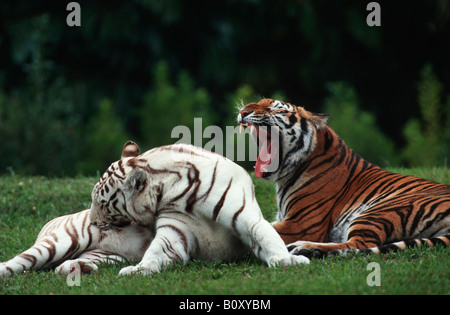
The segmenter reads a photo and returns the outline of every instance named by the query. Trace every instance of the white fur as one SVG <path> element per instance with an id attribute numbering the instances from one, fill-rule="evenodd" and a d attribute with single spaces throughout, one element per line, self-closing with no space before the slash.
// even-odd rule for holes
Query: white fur
<path id="1" fill-rule="evenodd" d="M 117 230 L 101 231 L 89 221 L 89 209 L 77 213 L 56 218 L 47 223 L 42 229 L 37 238 L 34 245 L 24 252 L 7 261 L 0 264 L 0 278 L 5 277 L 31 269 L 37 270 L 48 269 L 57 263 L 61 263 L 55 270 L 58 274 L 69 274 L 75 262 L 81 267 L 88 268 L 92 272 L 96 272 L 100 262 L 115 262 L 129 260 L 137 260 L 141 259 L 147 246 L 153 237 L 152 232 L 147 228 L 136 225 L 132 225 Z M 69 257 L 65 257 L 73 244 L 76 248 Z M 61 262 L 63 256 L 68 260 Z"/>
<path id="2" fill-rule="evenodd" d="M 127 179 L 115 182 L 114 190 L 109 187 L 109 197 L 119 190 L 124 192 L 127 215 L 137 222 L 156 228 L 156 235 L 139 265 L 127 267 L 121 270 L 122 275 L 133 273 L 150 274 L 161 271 L 163 267 L 176 261 L 186 262 L 191 259 L 219 260 L 231 260 L 242 256 L 250 249 L 270 266 L 278 264 L 287 265 L 310 262 L 306 257 L 290 255 L 279 235 L 263 217 L 254 195 L 253 183 L 247 172 L 236 164 L 220 155 L 192 146 L 180 144 L 153 149 L 135 158 L 125 158 L 113 164 L 110 168 L 118 170 L 120 162 L 125 174 L 119 176 Z M 99 225 L 110 223 L 100 200 L 107 194 L 103 188 L 110 183 L 106 172 L 93 192 L 91 219 Z M 126 209 L 116 203 L 116 210 L 110 206 L 109 210 L 117 216 Z M 141 182 L 146 182 L 146 188 L 138 194 L 134 185 L 142 188 Z"/>

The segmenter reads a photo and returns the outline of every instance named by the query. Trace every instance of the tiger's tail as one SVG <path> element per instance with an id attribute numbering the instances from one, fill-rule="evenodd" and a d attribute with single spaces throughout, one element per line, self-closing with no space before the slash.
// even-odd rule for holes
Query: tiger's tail
<path id="1" fill-rule="evenodd" d="M 440 236 L 428 238 L 418 238 L 395 242 L 394 243 L 384 244 L 379 246 L 362 249 L 354 249 L 338 250 L 329 252 L 327 256 L 337 255 L 341 255 L 353 252 L 356 252 L 364 254 L 383 254 L 387 253 L 400 251 L 404 250 L 408 248 L 417 247 L 421 247 L 426 244 L 431 247 L 434 247 L 439 244 L 446 247 L 450 247 L 450 234 Z"/>

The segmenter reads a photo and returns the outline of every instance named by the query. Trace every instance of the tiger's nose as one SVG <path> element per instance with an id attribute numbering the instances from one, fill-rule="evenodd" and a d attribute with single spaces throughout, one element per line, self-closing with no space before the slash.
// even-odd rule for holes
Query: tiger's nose
<path id="1" fill-rule="evenodd" d="M 244 118 L 253 112 L 254 111 L 242 110 L 239 112 L 242 118 Z"/>

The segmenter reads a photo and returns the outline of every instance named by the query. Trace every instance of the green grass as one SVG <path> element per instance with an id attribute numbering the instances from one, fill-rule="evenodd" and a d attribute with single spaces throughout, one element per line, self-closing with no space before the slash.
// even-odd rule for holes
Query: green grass
<path id="1" fill-rule="evenodd" d="M 450 294 L 450 272 L 448 266 L 450 259 L 450 249 L 439 246 L 435 248 L 415 248 L 393 254 L 364 256 L 354 255 L 324 259 L 313 259 L 310 265 L 270 268 L 251 255 L 239 261 L 231 263 L 194 261 L 183 266 L 179 264 L 168 267 L 163 273 L 147 277 L 137 276 L 117 277 L 119 270 L 126 265 L 103 265 L 96 275 L 81 275 L 81 286 L 68 287 L 65 276 L 57 275 L 53 272 L 28 272 L 5 279 L 0 279 L 0 294 L 260 294 Z M 40 177 L 2 176 L 0 182 L 0 261 L 5 261 L 31 246 L 42 226 L 52 218 L 60 215 L 79 211 L 89 206 L 91 190 L 97 178 L 51 179 Z M 254 178 L 258 200 L 266 218 L 273 220 L 276 211 L 275 192 L 273 184 Z M 450 169 L 442 168 L 431 169 L 391 169 L 394 171 L 431 179 L 440 182 L 450 184 Z M 366 280 L 372 270 L 366 270 L 369 262 L 377 262 L 380 266 L 381 286 L 368 286 Z"/>

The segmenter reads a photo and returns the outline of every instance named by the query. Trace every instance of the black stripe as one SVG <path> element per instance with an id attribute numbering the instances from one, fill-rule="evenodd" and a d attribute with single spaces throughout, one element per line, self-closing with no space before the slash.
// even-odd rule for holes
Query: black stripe
<path id="1" fill-rule="evenodd" d="M 211 218 L 215 221 L 216 220 L 219 213 L 222 207 L 225 200 L 227 194 L 231 186 L 233 179 L 232 177 L 228 185 L 228 186 L 220 199 L 214 208 L 213 214 L 213 218 Z"/>

